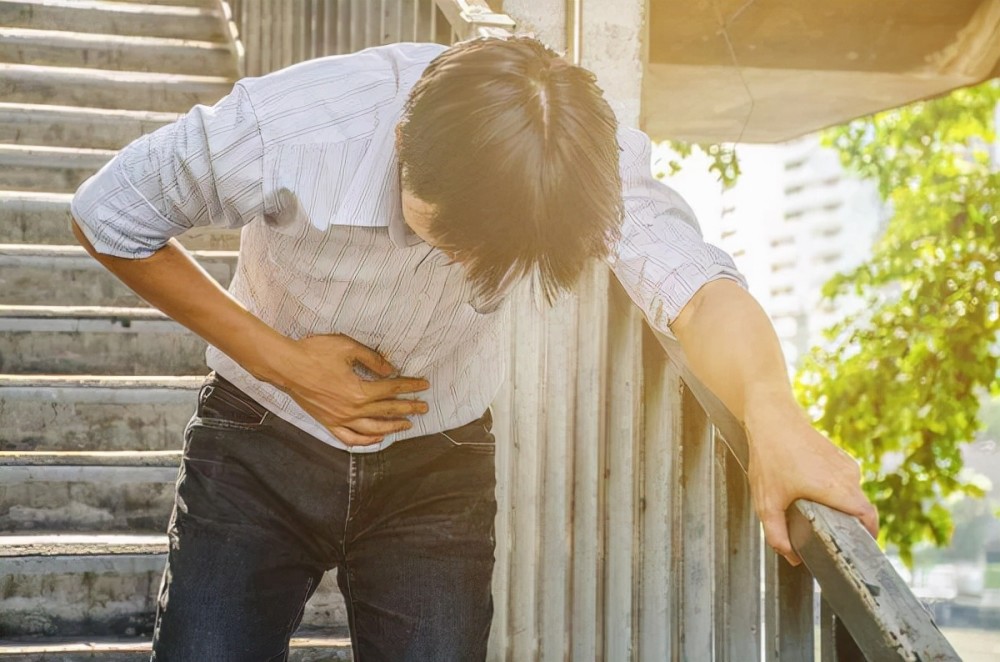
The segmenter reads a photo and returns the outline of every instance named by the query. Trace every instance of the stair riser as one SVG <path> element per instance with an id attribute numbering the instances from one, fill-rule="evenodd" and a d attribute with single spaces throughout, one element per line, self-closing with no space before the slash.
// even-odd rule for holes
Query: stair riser
<path id="1" fill-rule="evenodd" d="M 10 166 L 0 162 L 0 190 L 64 193 L 74 192 L 82 182 L 99 169 L 90 167 L 84 168 L 60 167 L 54 163 L 51 167 L 26 165 Z"/>
<path id="2" fill-rule="evenodd" d="M 224 41 L 226 34 L 225 22 L 219 17 L 210 15 L 176 16 L 166 16 L 137 11 L 113 11 L 92 9 L 85 6 L 77 7 L 48 6 L 10 0 L 2 0 L 0 4 L 0 24 L 6 27 L 72 31 L 85 30 L 92 33 L 174 38 L 207 41 Z"/>
<path id="3" fill-rule="evenodd" d="M 111 651 L 96 650 L 92 652 L 75 651 L 66 653 L 52 652 L 47 652 L 41 655 L 37 653 L 11 654 L 4 653 L 0 658 L 5 662 L 82 662 L 86 661 L 99 662 L 148 662 L 150 657 L 150 651 L 148 645 L 143 652 Z M 353 659 L 349 647 L 345 644 L 343 647 L 335 648 L 319 646 L 307 646 L 299 648 L 294 647 L 290 649 L 288 658 L 289 662 L 349 662 Z"/>
<path id="4" fill-rule="evenodd" d="M 172 112 L 186 112 L 199 103 L 211 105 L 230 91 L 232 85 L 219 83 L 182 81 L 172 82 L 147 82 L 81 78 L 58 72 L 42 74 L 8 70 L 0 73 L 0 98 L 9 103 L 29 103 L 130 110 L 146 110 Z"/>
<path id="5" fill-rule="evenodd" d="M 24 533 L 31 530 L 149 532 L 162 532 L 166 530 L 172 504 L 177 469 L 161 467 L 137 467 L 9 466 L 0 468 L 0 531 Z"/>
<path id="6" fill-rule="evenodd" d="M 32 397 L 29 389 L 24 395 L 14 396 L 5 390 L 0 390 L 0 419 L 5 423 L 0 429 L 0 447 L 8 450 L 45 451 L 180 450 L 183 446 L 183 431 L 195 408 L 196 391 L 178 391 L 165 398 L 161 392 L 151 391 L 140 391 L 127 393 L 128 397 L 119 397 L 120 402 L 91 400 L 93 389 L 74 398 L 73 392 L 80 393 L 83 389 L 49 389 Z"/>
<path id="7" fill-rule="evenodd" d="M 136 306 L 148 306 L 146 302 L 100 264 L 89 256 L 77 258 L 64 257 L 48 258 L 14 258 L 0 255 L 0 304 L 37 305 L 84 305 L 129 307 Z M 199 261 L 210 275 L 224 286 L 228 286 L 234 266 L 234 260 L 213 259 Z"/>
<path id="8" fill-rule="evenodd" d="M 0 636 L 9 637 L 42 634 L 52 636 L 93 635 L 150 635 L 155 615 L 157 595 L 166 560 L 166 554 L 137 555 L 56 557 L 25 557 L 5 558 L 0 566 Z M 329 630 L 347 627 L 346 609 L 336 584 L 335 572 L 327 572 L 305 608 L 301 627 Z"/>
<path id="9" fill-rule="evenodd" d="M 20 40 L 0 42 L 0 62 L 116 70 L 235 77 L 236 73 L 233 56 L 225 49 L 190 48 L 176 47 L 111 46 L 93 45 L 83 42 L 77 47 L 59 44 L 34 43 Z"/>
<path id="10" fill-rule="evenodd" d="M 41 121 L 32 115 L 8 113 L 0 109 L 0 144 L 12 144 L 60 147 L 74 147 L 117 150 L 142 136 L 159 128 L 163 124 L 158 122 L 131 122 L 113 118 L 107 121 L 95 121 L 85 116 L 76 121 L 72 117 L 59 121 Z"/>
<path id="11" fill-rule="evenodd" d="M 179 6 L 214 9 L 218 4 L 218 0 L 114 0 L 118 2 L 128 4 L 138 4 L 168 6 Z"/>
<path id="12" fill-rule="evenodd" d="M 90 320 L 81 320 L 78 325 L 59 324 L 48 327 L 36 324 L 19 326 L 20 330 L 0 329 L 0 372 L 17 374 L 168 375 L 202 375 L 209 372 L 204 362 L 205 342 L 172 322 L 134 321 L 128 329 L 117 323 L 89 324 Z"/>
<path id="13" fill-rule="evenodd" d="M 0 203 L 0 243 L 22 243 L 60 245 L 79 245 L 70 228 L 70 207 L 68 202 L 61 203 L 19 201 L 15 202 Z M 220 230 L 209 228 L 194 228 L 179 237 L 180 242 L 186 247 L 193 250 L 239 250 L 239 230 Z"/>

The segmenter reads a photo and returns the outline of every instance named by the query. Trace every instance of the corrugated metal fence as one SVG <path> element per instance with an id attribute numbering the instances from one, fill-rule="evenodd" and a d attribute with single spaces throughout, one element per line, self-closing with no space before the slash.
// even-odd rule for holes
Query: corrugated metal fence
<path id="1" fill-rule="evenodd" d="M 454 40 L 452 28 L 433 0 L 230 0 L 231 16 L 244 50 L 243 73 L 247 76 L 258 76 L 306 59 L 322 56 L 353 52 L 371 46 L 404 41 L 431 41 L 448 44 Z"/>
<path id="2" fill-rule="evenodd" d="M 812 576 L 803 568 L 793 569 L 762 546 L 760 527 L 752 509 L 744 469 L 746 442 L 739 424 L 688 374 L 678 347 L 664 352 L 665 339 L 656 337 L 604 266 L 592 269 L 576 295 L 541 313 L 525 298 L 515 303 L 511 379 L 494 405 L 498 451 L 497 559 L 491 660 L 759 660 L 863 660 L 828 603 L 819 610 Z M 512 26 L 508 18 L 493 14 L 481 0 L 229 0 L 233 22 L 244 50 L 244 74 L 259 75 L 301 60 L 396 41 L 451 41 Z M 933 626 L 858 523 L 801 501 L 792 516 L 798 518 L 802 554 L 810 568 L 824 568 L 829 599 L 872 659 L 914 659 L 907 637 L 923 631 L 931 642 L 918 659 L 956 659 Z M 900 601 L 886 606 L 873 586 Z M 706 407 L 726 435 L 726 444 L 710 422 Z M 945 652 L 928 658 L 926 650 Z"/>

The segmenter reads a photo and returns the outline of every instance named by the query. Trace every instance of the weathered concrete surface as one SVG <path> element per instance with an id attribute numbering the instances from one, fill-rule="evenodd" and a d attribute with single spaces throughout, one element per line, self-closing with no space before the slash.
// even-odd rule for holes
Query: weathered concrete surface
<path id="1" fill-rule="evenodd" d="M 177 119 L 179 114 L 128 110 L 83 108 L 45 104 L 30 104 L 0 103 L 0 143 L 117 150 L 143 135 Z"/>
<path id="2" fill-rule="evenodd" d="M 30 62 L 39 65 L 96 68 L 165 73 L 182 73 L 198 72 L 202 74 L 235 78 L 237 74 L 235 58 L 226 44 L 190 40 L 143 37 L 0 27 L 0 61 L 13 62 Z"/>
<path id="3" fill-rule="evenodd" d="M 233 81 L 223 77 L 112 71 L 13 64 L 0 64 L 0 96 L 5 102 L 37 104 L 48 103 L 57 105 L 169 112 L 186 112 L 197 103 L 212 104 L 231 90 Z"/>
<path id="4" fill-rule="evenodd" d="M 73 32 L 83 28 L 93 33 L 187 39 L 203 41 L 224 41 L 226 37 L 225 24 L 220 12 L 214 8 L 155 5 L 140 6 L 118 3 L 57 3 L 40 0 L 4 0 L 0 5 L 0 24 L 6 27 Z"/>
<path id="5" fill-rule="evenodd" d="M 83 305 L 128 307 L 149 305 L 101 264 L 91 257 L 81 246 L 0 245 L 0 304 L 41 305 Z M 236 266 L 237 252 L 199 251 L 192 255 L 212 277 L 224 286 L 228 286 Z M 53 277 L 60 283 L 58 288 L 51 287 Z"/>
<path id="6" fill-rule="evenodd" d="M 151 648 L 151 642 L 145 638 L 113 638 L 87 637 L 68 641 L 64 638 L 28 639 L 0 644 L 0 658 L 7 662 L 79 662 L 85 660 L 98 660 L 102 662 L 148 662 Z M 289 662 L 348 662 L 352 659 L 349 636 L 310 636 L 304 632 L 290 640 Z"/>
<path id="7" fill-rule="evenodd" d="M 197 391 L 203 376 L 153 378 L 28 376 L 0 375 L 0 429 L 0 448 L 12 451 L 56 451 L 178 450 L 183 447 L 182 431 L 195 409 Z"/>
<path id="8" fill-rule="evenodd" d="M 152 309 L 127 308 L 121 309 L 107 308 L 101 317 L 81 318 L 88 312 L 82 307 L 53 307 L 41 308 L 2 306 L 0 310 L 0 371 L 10 373 L 146 375 L 194 375 L 207 373 L 204 357 L 206 343 L 185 328 Z"/>
<path id="9" fill-rule="evenodd" d="M 114 151 L 79 148 L 25 146 L 21 145 L 0 145 L 0 189 L 10 190 L 50 192 L 72 192 L 88 177 L 95 172 L 114 156 Z"/>
<path id="10" fill-rule="evenodd" d="M 164 531 L 168 522 L 180 460 L 180 451 L 123 453 L 117 458 L 71 455 L 66 456 L 37 454 L 0 453 L 0 531 L 24 532 L 35 529 L 69 531 Z M 77 466 L 86 462 L 92 465 Z"/>
<path id="11" fill-rule="evenodd" d="M 778 142 L 877 111 L 884 110 L 967 86 L 1000 74 L 1000 0 L 882 0 L 830 0 L 819 6 L 792 0 L 757 0 L 750 2 L 689 2 L 682 0 L 650 0 L 651 17 L 649 71 L 643 89 L 644 128 L 656 139 L 670 138 L 698 142 L 742 141 L 753 142 Z"/>
<path id="12" fill-rule="evenodd" d="M 0 549 L 17 547 L 23 555 L 0 557 L 0 639 L 29 635 L 150 635 L 155 613 L 155 602 L 166 558 L 166 535 L 155 536 L 39 536 L 33 544 L 28 536 L 0 536 Z M 327 632 L 343 630 L 347 623 L 346 609 L 333 572 L 327 572 L 306 607 L 301 628 Z M 64 551 L 89 552 L 82 555 L 59 554 L 60 548 Z"/>

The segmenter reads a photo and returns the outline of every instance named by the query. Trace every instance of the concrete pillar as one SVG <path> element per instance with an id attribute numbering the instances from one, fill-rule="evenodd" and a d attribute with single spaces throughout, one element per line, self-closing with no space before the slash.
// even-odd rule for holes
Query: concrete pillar
<path id="1" fill-rule="evenodd" d="M 647 49 L 648 34 L 647 25 L 649 8 L 647 0 L 576 0 L 582 4 L 580 14 L 581 21 L 580 36 L 581 65 L 591 70 L 596 74 L 608 100 L 623 124 L 638 128 L 641 115 L 640 104 Z"/>
<path id="2" fill-rule="evenodd" d="M 565 52 L 567 48 L 567 0 L 505 0 L 501 10 L 517 22 L 516 33 L 533 33 L 536 38 L 560 53 Z"/>
<path id="3" fill-rule="evenodd" d="M 621 122 L 629 126 L 638 127 L 640 120 L 640 104 L 647 49 L 648 0 L 505 0 L 502 10 L 517 22 L 517 32 L 531 32 L 540 40 L 560 52 L 566 52 L 571 61 L 577 48 L 580 56 L 580 64 L 594 72 Z"/>

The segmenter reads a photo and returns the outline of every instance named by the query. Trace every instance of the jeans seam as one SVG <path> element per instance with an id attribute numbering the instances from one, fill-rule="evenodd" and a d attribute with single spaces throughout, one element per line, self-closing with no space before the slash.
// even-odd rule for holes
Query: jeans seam
<path id="1" fill-rule="evenodd" d="M 349 482 L 348 497 L 342 539 L 342 549 L 343 569 L 345 573 L 345 586 L 347 590 L 346 600 L 349 604 L 348 616 L 352 645 L 353 658 L 354 662 L 360 662 L 360 654 L 356 631 L 355 607 L 351 585 L 351 573 L 348 563 L 347 548 L 350 522 L 352 517 L 352 509 L 356 497 L 359 457 L 353 454 L 349 457 Z"/>
<path id="2" fill-rule="evenodd" d="M 350 606 L 348 613 L 349 619 L 349 627 L 352 644 L 352 656 L 353 662 L 361 662 L 360 653 L 356 630 L 357 628 L 355 612 L 356 611 L 351 584 L 351 572 L 345 559 L 343 567 L 345 574 L 345 584 L 347 591 L 346 599 Z"/>
<path id="3" fill-rule="evenodd" d="M 309 592 L 313 585 L 314 578 L 311 575 L 308 579 L 300 606 L 293 615 L 286 626 L 285 629 L 284 639 L 286 640 L 286 646 L 285 655 L 283 659 L 287 659 L 288 647 L 288 643 L 292 634 L 293 634 L 292 629 L 295 622 L 304 613 L 304 609 L 309 597 Z"/>

